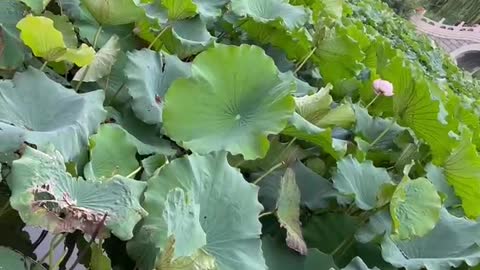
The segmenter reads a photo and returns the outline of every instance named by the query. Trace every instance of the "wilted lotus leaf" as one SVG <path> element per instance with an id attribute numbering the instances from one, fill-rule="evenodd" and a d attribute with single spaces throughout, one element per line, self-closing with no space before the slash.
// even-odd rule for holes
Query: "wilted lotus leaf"
<path id="1" fill-rule="evenodd" d="M 140 204 L 139 200 L 145 188 L 145 183 L 117 176 L 106 182 L 94 182 L 72 177 L 66 170 L 63 158 L 60 153 L 51 148 L 47 149 L 46 153 L 27 147 L 21 159 L 13 162 L 11 176 L 6 180 L 12 192 L 10 200 L 11 206 L 18 211 L 23 221 L 29 225 L 42 227 L 54 233 L 71 232 L 79 230 L 91 235 L 98 228 L 102 228 L 100 236 L 105 238 L 108 234 L 108 229 L 120 239 L 127 240 L 133 236 L 132 231 L 137 222 L 147 214 Z"/>
<path id="2" fill-rule="evenodd" d="M 103 108 L 104 93 L 100 91 L 95 91 L 84 94 L 78 94 L 71 91 L 49 79 L 45 74 L 37 70 L 30 68 L 22 73 L 17 73 L 12 81 L 0 81 L 0 142 L 6 140 L 15 143 L 12 133 L 25 137 L 21 140 L 41 147 L 52 143 L 68 162 L 76 157 L 87 145 L 89 135 L 95 131 L 100 123 L 105 118 L 106 112 Z"/>
<path id="3" fill-rule="evenodd" d="M 145 218 L 134 238 L 127 246 L 129 253 L 136 261 L 138 269 L 153 269 L 157 264 L 157 269 L 235 269 L 266 270 L 265 264 L 260 246 L 261 225 L 257 217 L 262 209 L 257 199 L 259 188 L 246 182 L 239 171 L 228 164 L 225 153 L 217 153 L 204 156 L 194 154 L 190 156 L 177 159 L 166 165 L 148 181 L 148 186 L 145 196 L 144 206 L 150 215 Z"/>

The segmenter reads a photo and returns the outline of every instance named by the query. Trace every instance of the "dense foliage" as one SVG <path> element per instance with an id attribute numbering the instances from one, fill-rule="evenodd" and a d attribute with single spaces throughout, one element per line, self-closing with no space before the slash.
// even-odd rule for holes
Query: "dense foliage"
<path id="1" fill-rule="evenodd" d="M 434 19 L 439 20 L 445 17 L 445 22 L 449 24 L 455 25 L 463 21 L 468 25 L 472 25 L 480 23 L 480 1 L 476 0 L 429 0 L 425 6 L 429 11 L 428 15 Z"/>
<path id="2" fill-rule="evenodd" d="M 480 159 L 477 146 L 480 142 L 479 82 L 459 70 L 441 50 L 379 0 L 248 0 L 6 0 L 0 2 L 0 67 L 3 79 L 0 83 L 0 156 L 2 185 L 9 189 L 9 199 L 0 212 L 0 220 L 5 218 L 5 209 L 11 207 L 26 225 L 39 227 L 55 235 L 50 246 L 50 257 L 25 259 L 14 244 L 0 246 L 0 269 L 57 269 L 64 257 L 54 257 L 54 248 L 66 238 L 81 251 L 71 270 L 80 262 L 91 269 L 267 270 L 370 269 L 445 270 L 453 268 L 473 269 L 480 261 Z"/>

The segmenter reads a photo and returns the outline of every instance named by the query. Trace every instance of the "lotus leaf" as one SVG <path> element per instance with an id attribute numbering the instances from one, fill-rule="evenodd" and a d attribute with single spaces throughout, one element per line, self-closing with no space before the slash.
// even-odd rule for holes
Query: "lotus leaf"
<path id="1" fill-rule="evenodd" d="M 81 0 L 81 3 L 84 5 L 97 21 L 100 25 L 119 25 L 131 23 L 136 21 L 140 19 L 143 14 L 143 10 L 135 5 L 133 0 Z"/>
<path id="2" fill-rule="evenodd" d="M 6 180 L 13 194 L 10 199 L 11 207 L 18 211 L 23 221 L 32 226 L 39 226 L 54 233 L 73 232 L 78 229 L 92 235 L 97 228 L 101 229 L 100 235 L 106 237 L 110 231 L 121 239 L 127 240 L 133 237 L 133 228 L 140 219 L 148 214 L 140 205 L 139 200 L 146 186 L 144 182 L 136 181 L 117 176 L 104 183 L 98 182 L 86 181 L 80 178 L 76 179 L 66 172 L 63 156 L 52 148 L 48 148 L 46 153 L 27 147 L 21 159 L 13 161 L 11 176 Z"/>
<path id="3" fill-rule="evenodd" d="M 377 197 L 380 193 L 382 185 L 392 183 L 391 177 L 385 169 L 381 168 L 376 168 L 371 161 L 367 161 L 361 163 L 351 156 L 349 156 L 337 162 L 337 171 L 333 178 L 334 187 L 341 193 L 347 196 L 352 196 L 357 207 L 364 210 L 370 210 L 375 208 L 377 204 Z"/>
<path id="4" fill-rule="evenodd" d="M 35 16 L 29 15 L 17 23 L 17 28 L 21 31 L 20 36 L 24 43 L 31 48 L 35 56 L 44 58 L 47 61 L 57 61 L 57 62 L 65 60 L 72 62 L 81 67 L 82 66 L 88 65 L 95 59 L 95 53 L 94 49 L 83 44 L 77 49 L 67 47 L 63 38 L 62 32 L 58 31 L 54 26 L 54 21 L 49 18 L 41 16 Z"/>
<path id="5" fill-rule="evenodd" d="M 144 207 L 150 214 L 143 222 L 133 240 L 129 242 L 128 249 L 130 254 L 137 262 L 137 266 L 141 269 L 152 269 L 154 265 L 162 262 L 161 258 L 168 257 L 173 241 L 175 245 L 173 259 L 188 260 L 198 263 L 194 258 L 204 258 L 208 263 L 210 255 L 214 260 L 217 269 L 243 269 L 262 270 L 266 268 L 260 245 L 260 235 L 261 225 L 257 218 L 263 207 L 257 201 L 258 188 L 246 182 L 238 170 L 228 165 L 226 155 L 221 153 L 216 153 L 203 156 L 195 154 L 175 160 L 164 166 L 158 173 L 148 180 L 148 187 L 145 196 Z M 204 254 L 199 257 L 194 257 L 199 254 Z"/>
<path id="6" fill-rule="evenodd" d="M 266 135 L 279 133 L 285 126 L 294 109 L 294 101 L 291 95 L 294 86 L 292 82 L 284 82 L 279 77 L 279 73 L 273 62 L 259 47 L 244 45 L 238 47 L 234 46 L 218 45 L 217 47 L 207 50 L 195 58 L 192 67 L 192 77 L 188 79 L 179 79 L 174 82 L 166 95 L 163 114 L 166 133 L 178 142 L 198 153 L 206 153 L 219 150 L 226 150 L 233 154 L 242 154 L 245 159 L 254 159 L 265 156 L 270 146 Z"/>
<path id="7" fill-rule="evenodd" d="M 176 79 L 184 77 L 189 77 L 191 72 L 189 64 L 183 62 L 175 56 L 155 52 L 150 50 L 144 49 L 144 50 L 127 53 L 128 60 L 125 69 L 125 75 L 127 79 L 128 92 L 132 98 L 132 108 L 138 118 L 148 124 L 157 124 L 162 122 L 162 118 L 165 95 L 170 86 Z"/>
<path id="8" fill-rule="evenodd" d="M 94 132 L 107 115 L 102 105 L 104 97 L 103 91 L 95 91 L 83 94 L 77 94 L 52 81 L 43 73 L 30 67 L 25 72 L 16 74 L 12 81 L 0 81 L 0 128 L 9 128 L 13 126 L 18 129 L 20 133 L 24 133 L 25 141 L 38 146 L 44 146 L 52 143 L 68 162 L 74 158 L 87 146 L 88 136 Z"/>

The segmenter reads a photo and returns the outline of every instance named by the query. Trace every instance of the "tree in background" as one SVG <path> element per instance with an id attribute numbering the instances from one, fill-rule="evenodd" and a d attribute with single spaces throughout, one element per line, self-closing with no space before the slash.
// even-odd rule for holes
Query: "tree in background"
<path id="1" fill-rule="evenodd" d="M 433 1 L 421 0 L 384 0 L 391 8 L 395 10 L 396 13 L 404 17 L 408 17 L 412 15 L 416 8 L 426 6 L 424 5 L 428 4 Z M 438 0 L 441 1 L 443 0 Z"/>

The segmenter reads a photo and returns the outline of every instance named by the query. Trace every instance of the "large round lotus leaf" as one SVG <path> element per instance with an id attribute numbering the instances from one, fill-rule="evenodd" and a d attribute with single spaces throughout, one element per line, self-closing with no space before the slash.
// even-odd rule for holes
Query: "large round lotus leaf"
<path id="1" fill-rule="evenodd" d="M 131 23 L 137 21 L 141 18 L 143 14 L 143 10 L 135 5 L 133 0 L 81 0 L 82 3 L 99 23 L 102 25 L 119 25 Z"/>
<path id="2" fill-rule="evenodd" d="M 376 168 L 371 161 L 366 161 L 361 163 L 352 157 L 349 156 L 337 162 L 337 171 L 333 178 L 334 187 L 342 194 L 352 197 L 357 207 L 364 210 L 369 210 L 374 209 L 377 205 L 377 197 L 381 189 L 382 185 L 392 183 L 391 178 L 387 171 L 383 168 Z"/>
<path id="3" fill-rule="evenodd" d="M 36 262 L 32 259 L 11 249 L 6 247 L 0 246 L 0 269 L 11 270 L 45 270 L 42 264 Z"/>
<path id="4" fill-rule="evenodd" d="M 145 218 L 134 238 L 128 245 L 129 254 L 135 259 L 140 269 L 153 269 L 155 264 L 164 266 L 169 261 L 180 260 L 184 261 L 189 260 L 194 264 L 202 264 L 204 268 L 187 268 L 191 269 L 211 269 L 212 259 L 216 270 L 235 270 L 239 269 L 260 270 L 266 270 L 265 262 L 262 255 L 260 239 L 261 227 L 258 217 L 263 208 L 257 200 L 258 192 L 257 187 L 245 181 L 240 172 L 228 164 L 225 154 L 216 153 L 205 156 L 194 154 L 190 156 L 178 159 L 164 166 L 159 172 L 148 181 L 148 186 L 145 196 L 144 207 L 149 213 L 149 217 Z M 172 251 L 172 241 L 174 241 L 174 250 Z M 166 267 L 161 269 L 174 269 Z"/>
<path id="5" fill-rule="evenodd" d="M 386 236 L 382 243 L 382 253 L 384 260 L 396 267 L 408 270 L 418 270 L 422 269 L 433 270 L 447 270 L 455 268 L 464 263 L 464 262 L 471 266 L 476 265 L 480 262 L 480 248 L 477 243 L 480 236 L 480 223 L 453 216 L 445 209 L 441 209 L 440 221 L 430 233 L 423 237 L 405 241 L 395 240 L 390 237 Z"/>
<path id="6" fill-rule="evenodd" d="M 64 156 L 67 161 L 71 160 L 79 154 L 82 149 L 86 148 L 89 136 L 95 131 L 106 116 L 106 112 L 103 107 L 104 95 L 103 91 L 95 91 L 84 94 L 78 94 L 52 81 L 43 73 L 30 67 L 25 72 L 16 74 L 12 81 L 0 81 L 0 128 L 13 125 L 25 132 L 25 141 L 40 146 L 52 143 L 60 153 Z M 0 136 L 4 135 L 0 131 Z"/>
<path id="7" fill-rule="evenodd" d="M 138 118 L 149 124 L 157 124 L 162 122 L 163 99 L 166 92 L 174 80 L 183 77 L 188 77 L 190 74 L 190 68 L 189 64 L 183 62 L 175 56 L 171 55 L 167 55 L 146 49 L 127 53 L 128 60 L 125 69 L 125 74 L 127 81 L 128 92 L 132 98 L 132 108 Z"/>
<path id="8" fill-rule="evenodd" d="M 442 207 L 442 201 L 436 190 L 435 186 L 427 178 L 419 178 L 411 181 L 406 175 L 395 190 L 391 199 L 390 210 L 393 222 L 394 233 L 398 238 L 403 240 L 425 235 L 435 227 L 440 217 L 440 211 Z"/>
<path id="9" fill-rule="evenodd" d="M 101 227 L 100 237 L 105 237 L 107 232 L 100 224 L 106 214 L 105 227 L 122 240 L 127 240 L 133 237 L 133 229 L 137 222 L 147 214 L 141 206 L 139 201 L 146 186 L 144 182 L 136 181 L 119 176 L 116 176 L 105 182 L 93 181 L 86 181 L 81 178 L 75 178 L 66 172 L 65 161 L 59 153 L 50 148 L 44 153 L 27 146 L 22 158 L 13 162 L 11 174 L 7 181 L 11 191 L 10 203 L 13 208 L 18 211 L 20 216 L 25 223 L 31 226 L 39 226 L 54 233 L 73 232 L 80 229 L 91 236 L 97 228 Z"/>
<path id="10" fill-rule="evenodd" d="M 90 162 L 84 167 L 84 176 L 90 180 L 101 180 L 108 179 L 116 175 L 127 176 L 136 170 L 140 166 L 136 158 L 137 148 L 134 142 L 130 139 L 130 135 L 120 126 L 113 124 L 107 124 L 101 126 L 97 134 L 90 137 Z"/>
<path id="11" fill-rule="evenodd" d="M 232 0 L 232 11 L 241 16 L 248 16 L 258 22 L 265 23 L 273 22 L 280 19 L 288 30 L 292 30 L 305 24 L 309 18 L 309 14 L 304 7 L 290 5 L 288 0 L 264 0 L 260 1 L 256 0 Z"/>
<path id="12" fill-rule="evenodd" d="M 166 96 L 163 113 L 165 130 L 169 136 L 186 147 L 198 153 L 206 153 L 219 150 L 226 150 L 234 154 L 242 154 L 245 159 L 254 159 L 265 156 L 270 146 L 266 135 L 280 133 L 292 115 L 295 107 L 294 100 L 291 94 L 295 87 L 293 81 L 282 81 L 279 77 L 279 73 L 272 59 L 267 56 L 261 48 L 255 46 L 243 45 L 239 47 L 235 46 L 218 45 L 217 47 L 207 50 L 195 58 L 192 67 L 192 77 L 187 79 L 179 79 L 173 83 Z"/>

